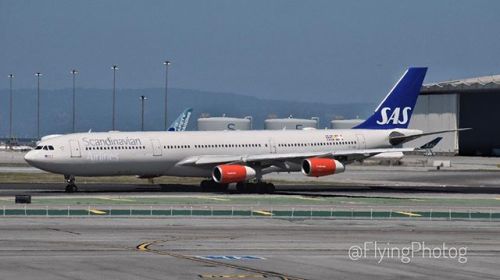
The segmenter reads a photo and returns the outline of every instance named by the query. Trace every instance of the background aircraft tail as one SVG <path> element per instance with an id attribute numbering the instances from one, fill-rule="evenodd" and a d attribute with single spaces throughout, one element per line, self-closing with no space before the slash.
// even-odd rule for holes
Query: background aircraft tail
<path id="1" fill-rule="evenodd" d="M 188 125 L 192 112 L 193 109 L 191 108 L 186 108 L 170 126 L 167 131 L 185 131 Z"/>
<path id="2" fill-rule="evenodd" d="M 427 71 L 427 67 L 412 67 L 407 69 L 400 79 L 376 109 L 373 115 L 371 115 L 366 121 L 353 128 L 358 129 L 384 129 L 407 128 L 419 94 Z"/>

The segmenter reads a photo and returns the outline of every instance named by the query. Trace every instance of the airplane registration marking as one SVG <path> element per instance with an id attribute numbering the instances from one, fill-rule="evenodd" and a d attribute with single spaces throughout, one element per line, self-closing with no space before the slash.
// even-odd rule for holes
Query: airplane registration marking
<path id="1" fill-rule="evenodd" d="M 101 210 L 95 209 L 89 209 L 89 212 L 93 214 L 102 215 L 106 214 L 106 212 Z"/>
<path id="2" fill-rule="evenodd" d="M 412 217 L 421 217 L 422 215 L 410 212 L 401 211 L 397 211 L 395 212 L 401 214 L 406 215 Z"/>

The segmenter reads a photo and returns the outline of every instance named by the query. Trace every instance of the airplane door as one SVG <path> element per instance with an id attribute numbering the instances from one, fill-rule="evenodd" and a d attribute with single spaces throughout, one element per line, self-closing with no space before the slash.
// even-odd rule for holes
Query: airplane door
<path id="1" fill-rule="evenodd" d="M 364 149 L 366 148 L 366 144 L 364 135 L 358 134 L 357 136 L 356 134 L 357 142 L 357 148 L 360 149 Z"/>
<path id="2" fill-rule="evenodd" d="M 77 140 L 69 140 L 70 148 L 71 157 L 81 157 L 81 153 L 79 143 Z"/>
<path id="3" fill-rule="evenodd" d="M 161 144 L 160 144 L 159 140 L 155 139 L 152 139 L 151 142 L 152 142 L 153 150 L 153 156 L 161 156 L 162 154 Z"/>
<path id="4" fill-rule="evenodd" d="M 277 149 L 276 144 L 273 139 L 269 139 L 270 154 L 271 153 L 277 153 Z"/>

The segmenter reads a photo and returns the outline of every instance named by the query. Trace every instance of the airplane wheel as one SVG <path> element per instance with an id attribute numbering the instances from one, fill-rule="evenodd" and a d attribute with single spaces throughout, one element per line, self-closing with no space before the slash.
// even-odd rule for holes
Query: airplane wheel
<path id="1" fill-rule="evenodd" d="M 275 187 L 272 183 L 268 183 L 262 182 L 257 184 L 256 184 L 254 188 L 254 192 L 261 194 L 269 194 L 274 192 L 275 191 Z"/>
<path id="2" fill-rule="evenodd" d="M 211 182 L 208 180 L 205 180 L 201 181 L 200 185 L 202 192 L 207 192 L 211 191 Z"/>
<path id="3" fill-rule="evenodd" d="M 266 188 L 266 193 L 267 193 L 271 194 L 275 192 L 275 188 L 274 184 L 270 183 L 265 184 L 267 185 Z"/>
<path id="4" fill-rule="evenodd" d="M 223 192 L 227 191 L 227 190 L 229 186 L 229 184 L 216 184 L 215 186 L 215 190 L 218 191 Z"/>
<path id="5" fill-rule="evenodd" d="M 248 183 L 244 182 L 238 182 L 236 185 L 236 189 L 238 193 L 247 193 L 249 189 L 248 187 Z"/>
<path id="6" fill-rule="evenodd" d="M 66 186 L 65 191 L 69 193 L 77 192 L 78 190 L 77 186 L 72 184 L 70 184 Z"/>
<path id="7" fill-rule="evenodd" d="M 267 193 L 267 184 L 262 182 L 255 184 L 253 192 L 254 190 L 254 192 L 259 194 L 263 194 Z"/>
<path id="8" fill-rule="evenodd" d="M 227 190 L 228 188 L 228 184 L 220 184 L 215 182 L 211 180 L 203 180 L 200 184 L 200 186 L 203 192 L 220 191 L 222 192 Z"/>

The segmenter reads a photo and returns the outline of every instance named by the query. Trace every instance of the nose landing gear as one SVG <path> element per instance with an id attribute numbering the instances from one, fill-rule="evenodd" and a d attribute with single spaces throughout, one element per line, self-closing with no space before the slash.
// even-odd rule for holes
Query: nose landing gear
<path id="1" fill-rule="evenodd" d="M 72 175 L 65 175 L 64 177 L 66 181 L 68 184 L 65 189 L 65 191 L 69 193 L 76 192 L 78 191 L 78 188 L 75 183 L 75 177 Z"/>

